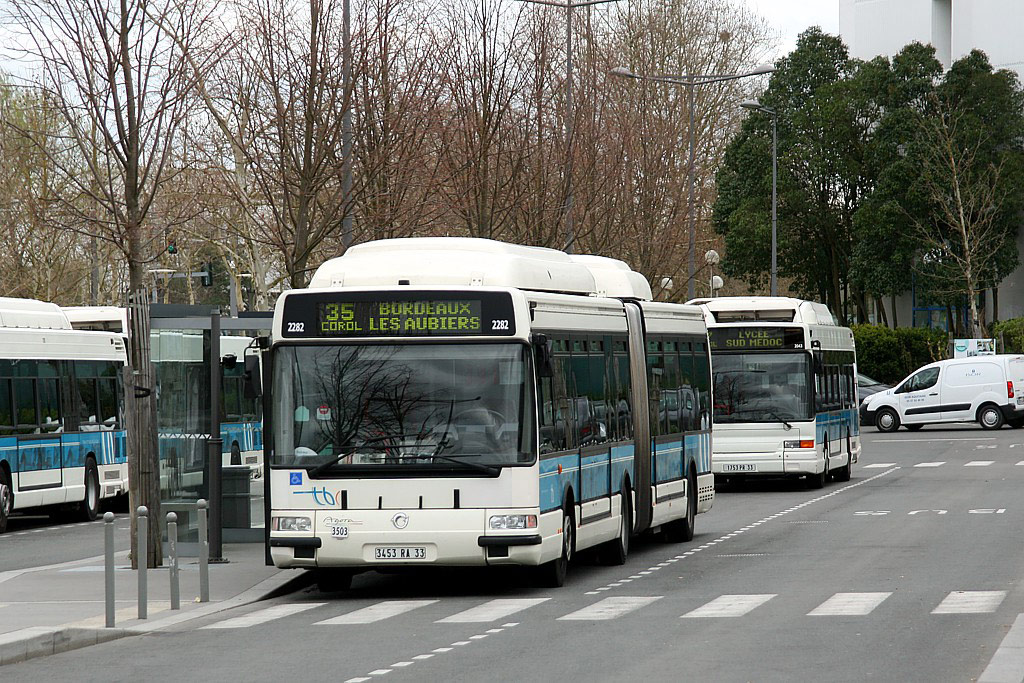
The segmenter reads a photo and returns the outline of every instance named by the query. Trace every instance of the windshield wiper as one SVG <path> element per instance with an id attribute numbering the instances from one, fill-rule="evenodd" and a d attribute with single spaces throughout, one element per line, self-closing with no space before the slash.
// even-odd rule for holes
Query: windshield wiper
<path id="1" fill-rule="evenodd" d="M 488 475 L 493 476 L 500 474 L 500 468 L 490 465 L 469 461 L 465 461 L 455 457 L 440 455 L 435 453 L 430 456 L 432 460 L 442 460 L 455 464 L 464 465 L 488 474 Z"/>
<path id="2" fill-rule="evenodd" d="M 792 425 L 783 417 L 780 414 L 773 410 L 766 411 L 773 417 L 781 421 L 787 431 L 792 429 Z"/>
<path id="3" fill-rule="evenodd" d="M 310 477 L 315 477 L 322 473 L 337 463 L 342 459 L 351 455 L 374 444 L 393 439 L 417 438 L 421 435 L 392 434 L 371 438 L 356 446 L 353 446 L 331 459 L 307 471 Z M 395 444 L 386 446 L 386 448 L 399 448 L 420 445 L 418 444 Z"/>

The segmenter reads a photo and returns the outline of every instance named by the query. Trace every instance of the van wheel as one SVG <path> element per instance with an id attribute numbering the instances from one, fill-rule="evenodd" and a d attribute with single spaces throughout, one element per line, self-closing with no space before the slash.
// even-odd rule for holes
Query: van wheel
<path id="1" fill-rule="evenodd" d="M 877 413 L 875 421 L 876 427 L 880 432 L 889 433 L 894 432 L 900 427 L 900 421 L 898 416 L 893 409 L 887 407 L 882 409 Z"/>
<path id="2" fill-rule="evenodd" d="M 924 425 L 922 424 L 911 424 L 909 425 L 904 425 L 907 430 L 915 432 L 920 430 Z"/>
<path id="3" fill-rule="evenodd" d="M 997 406 L 990 404 L 986 404 L 979 409 L 977 419 L 982 428 L 991 430 L 1000 428 L 1003 424 L 1004 420 L 1002 413 Z"/>

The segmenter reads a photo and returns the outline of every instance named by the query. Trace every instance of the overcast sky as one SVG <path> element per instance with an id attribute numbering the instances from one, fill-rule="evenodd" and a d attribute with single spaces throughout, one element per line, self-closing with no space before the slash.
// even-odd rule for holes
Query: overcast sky
<path id="1" fill-rule="evenodd" d="M 839 0 L 745 0 L 748 5 L 766 19 L 779 33 L 779 55 L 784 55 L 795 47 L 797 35 L 809 26 L 818 25 L 827 33 L 839 34 Z"/>

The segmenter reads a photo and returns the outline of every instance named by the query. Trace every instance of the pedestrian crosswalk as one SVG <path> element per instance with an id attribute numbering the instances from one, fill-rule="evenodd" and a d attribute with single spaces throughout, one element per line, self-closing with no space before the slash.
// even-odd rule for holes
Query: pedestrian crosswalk
<path id="1" fill-rule="evenodd" d="M 503 621 L 512 615 L 529 615 L 531 610 L 544 606 L 542 619 L 594 622 L 628 618 L 657 604 L 658 615 L 694 619 L 751 618 L 775 608 L 790 610 L 794 600 L 802 603 L 800 613 L 810 617 L 867 617 L 889 601 L 906 600 L 908 596 L 893 598 L 898 592 L 839 592 L 826 597 L 815 605 L 807 600 L 806 593 L 782 594 L 771 593 L 725 594 L 708 599 L 699 605 L 673 612 L 672 601 L 686 596 L 643 595 L 609 596 L 583 606 L 576 604 L 568 611 L 559 610 L 560 601 L 547 597 L 493 599 L 469 606 L 464 599 L 383 600 L 351 610 L 336 602 L 309 602 L 283 603 L 203 626 L 204 629 L 236 629 L 253 627 L 316 610 L 312 625 L 318 627 L 367 625 L 412 614 L 428 624 L 476 624 Z M 1000 608 L 1007 594 L 1004 590 L 956 590 L 945 594 L 936 594 L 930 612 L 926 601 L 915 595 L 911 608 L 905 602 L 893 606 L 905 612 L 910 609 L 923 615 L 964 615 L 993 613 Z M 326 618 L 323 612 L 325 608 L 343 612 Z"/>

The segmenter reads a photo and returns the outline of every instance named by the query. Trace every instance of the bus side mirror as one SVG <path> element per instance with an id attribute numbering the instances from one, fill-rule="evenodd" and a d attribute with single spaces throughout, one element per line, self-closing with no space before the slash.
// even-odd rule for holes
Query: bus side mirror
<path id="1" fill-rule="evenodd" d="M 258 355 L 248 355 L 244 357 L 244 397 L 247 399 L 254 399 L 262 396 L 262 384 L 260 358 Z"/>
<path id="2" fill-rule="evenodd" d="M 551 350 L 547 336 L 539 333 L 534 333 L 531 337 L 531 341 L 534 351 L 537 376 L 543 378 L 549 378 L 554 376 Z"/>

